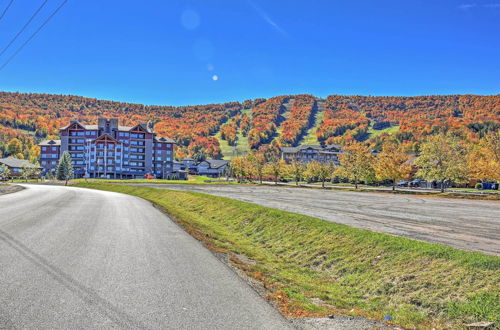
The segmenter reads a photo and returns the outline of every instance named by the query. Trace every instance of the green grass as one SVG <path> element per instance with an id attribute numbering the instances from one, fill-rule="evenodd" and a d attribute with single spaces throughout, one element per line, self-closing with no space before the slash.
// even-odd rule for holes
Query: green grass
<path id="1" fill-rule="evenodd" d="M 321 124 L 323 120 L 324 116 L 324 111 L 321 111 L 316 114 L 315 120 L 313 125 L 308 131 L 300 144 L 313 145 L 319 144 L 316 134 L 317 130 Z"/>
<path id="2" fill-rule="evenodd" d="M 169 180 L 155 179 L 151 180 L 145 179 L 129 179 L 125 180 L 115 179 L 88 179 L 87 182 L 92 183 L 142 183 L 165 184 L 235 184 L 235 181 L 225 181 L 225 179 L 216 179 L 204 176 L 194 175 L 189 175 L 187 180 Z M 72 184 L 84 183 L 87 181 L 84 179 L 76 179 L 69 182 Z"/>
<path id="3" fill-rule="evenodd" d="M 230 146 L 228 143 L 228 141 L 222 139 L 221 136 L 220 131 L 214 136 L 218 139 L 221 151 L 224 159 L 231 159 L 233 154 L 234 146 Z"/>
<path id="4" fill-rule="evenodd" d="M 235 146 L 230 146 L 227 141 L 220 139 L 220 132 L 215 135 L 216 138 L 218 138 L 222 154 L 224 159 L 230 160 L 237 155 L 245 155 L 250 152 L 250 148 L 248 144 L 248 136 L 245 138 L 239 129 L 237 135 L 238 138 Z"/>
<path id="5" fill-rule="evenodd" d="M 220 135 L 220 131 L 215 134 L 215 137 L 218 139 L 223 157 L 223 159 L 227 159 L 229 160 L 238 155 L 245 155 L 251 151 L 248 144 L 248 136 L 244 137 L 240 129 L 238 129 L 237 136 L 236 146 L 230 146 L 227 141 L 222 139 Z M 252 109 L 244 109 L 240 112 L 243 114 L 247 114 L 251 119 L 252 113 Z"/>
<path id="6" fill-rule="evenodd" d="M 37 183 L 45 181 L 42 179 L 30 179 L 26 180 L 22 179 L 13 179 L 15 180 L 10 180 L 5 183 Z"/>
<path id="7" fill-rule="evenodd" d="M 393 126 L 380 130 L 374 130 L 372 124 L 367 132 L 371 135 L 368 137 L 372 138 L 376 137 L 382 134 L 386 133 L 390 135 L 399 131 L 400 127 L 401 126 Z"/>
<path id="8" fill-rule="evenodd" d="M 76 186 L 119 192 L 141 197 L 154 203 L 176 218 L 189 232 L 206 241 L 208 245 L 235 255 L 244 255 L 256 263 L 237 263 L 246 273 L 263 282 L 271 292 L 269 298 L 279 304 L 282 314 L 296 316 L 338 314 L 358 315 L 378 319 L 391 314 L 395 323 L 407 327 L 430 328 L 463 328 L 467 322 L 491 320 L 498 322 L 500 315 L 500 258 L 412 240 L 353 228 L 314 218 L 234 200 L 199 193 L 173 191 L 151 188 L 109 184 L 81 183 Z M 319 299 L 327 305 L 317 305 L 312 298 Z"/>

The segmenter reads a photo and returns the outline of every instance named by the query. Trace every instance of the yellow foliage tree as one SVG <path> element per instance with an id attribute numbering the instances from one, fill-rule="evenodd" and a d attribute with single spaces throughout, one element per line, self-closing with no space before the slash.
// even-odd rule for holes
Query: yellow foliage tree
<path id="1" fill-rule="evenodd" d="M 419 156 L 415 161 L 415 165 L 419 167 L 416 175 L 427 180 L 436 180 L 441 182 L 441 192 L 444 192 L 446 182 L 462 182 L 466 180 L 467 176 L 467 168 L 466 149 L 456 137 L 441 135 L 429 136 L 426 142 L 422 143 Z"/>
<path id="2" fill-rule="evenodd" d="M 236 157 L 231 160 L 231 169 L 232 175 L 236 178 L 238 182 L 242 182 L 245 178 L 249 176 L 249 171 L 250 167 L 248 161 L 246 157 Z"/>
<path id="3" fill-rule="evenodd" d="M 308 179 L 313 180 L 317 180 L 321 182 L 324 189 L 325 183 L 328 179 L 332 177 L 334 170 L 334 165 L 331 163 L 322 163 L 315 161 L 313 161 L 309 163 L 308 162 L 307 167 L 305 172 Z"/>
<path id="4" fill-rule="evenodd" d="M 295 160 L 288 165 L 287 170 L 287 174 L 293 178 L 293 179 L 296 183 L 297 186 L 302 179 L 303 179 L 305 170 L 306 170 L 306 166 L 302 162 Z"/>
<path id="5" fill-rule="evenodd" d="M 376 158 L 374 165 L 375 175 L 378 180 L 392 180 L 392 190 L 396 190 L 396 182 L 400 180 L 410 177 L 411 167 L 409 163 L 409 156 L 401 147 L 394 143 L 389 142 L 384 145 L 380 154 Z"/>
<path id="6" fill-rule="evenodd" d="M 374 158 L 368 146 L 358 142 L 353 142 L 353 143 L 343 148 L 343 152 L 339 157 L 340 164 L 335 171 L 335 175 L 347 178 L 355 183 L 356 190 L 360 181 L 371 182 L 374 178 L 373 162 Z"/>
<path id="7" fill-rule="evenodd" d="M 22 145 L 18 138 L 14 138 L 10 140 L 7 145 L 7 153 L 13 156 L 17 156 L 17 155 L 22 153 Z"/>
<path id="8" fill-rule="evenodd" d="M 246 156 L 247 162 L 247 166 L 251 167 L 248 170 L 252 172 L 259 178 L 259 181 L 262 185 L 262 178 L 263 178 L 266 161 L 264 154 L 257 152 L 252 152 Z"/>
<path id="9" fill-rule="evenodd" d="M 473 178 L 483 180 L 493 180 L 500 181 L 500 131 L 489 135 L 485 138 L 481 140 L 479 144 L 472 146 L 471 150 L 467 158 L 467 164 L 469 175 Z"/>
<path id="10" fill-rule="evenodd" d="M 286 165 L 285 161 L 278 159 L 280 160 L 276 160 L 268 162 L 264 167 L 264 173 L 269 175 L 273 177 L 274 179 L 275 184 L 277 184 L 279 180 L 283 175 L 285 171 Z"/>

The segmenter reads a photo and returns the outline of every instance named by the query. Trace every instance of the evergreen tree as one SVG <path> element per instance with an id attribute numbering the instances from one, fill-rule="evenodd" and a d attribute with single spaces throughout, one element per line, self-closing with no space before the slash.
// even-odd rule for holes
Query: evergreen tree
<path id="1" fill-rule="evenodd" d="M 73 178 L 74 173 L 72 164 L 71 157 L 68 151 L 65 151 L 61 157 L 58 164 L 57 168 L 56 177 L 59 180 L 64 180 L 66 186 L 69 179 Z"/>

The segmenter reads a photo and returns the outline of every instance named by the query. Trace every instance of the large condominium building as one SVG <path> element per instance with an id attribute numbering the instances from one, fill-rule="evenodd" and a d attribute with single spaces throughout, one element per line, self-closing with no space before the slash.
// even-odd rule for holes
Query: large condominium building
<path id="1" fill-rule="evenodd" d="M 295 161 L 306 162 L 317 161 L 323 163 L 331 163 L 338 164 L 338 157 L 342 152 L 342 146 L 336 145 L 302 145 L 295 147 L 285 147 L 281 148 L 281 158 L 287 162 Z"/>
<path id="2" fill-rule="evenodd" d="M 57 163 L 63 152 L 68 151 L 71 156 L 76 178 L 86 177 L 97 178 L 118 178 L 122 179 L 141 178 L 148 174 L 160 178 L 164 177 L 173 172 L 175 142 L 171 139 L 157 136 L 152 129 L 141 123 L 131 127 L 118 125 L 118 119 L 98 118 L 98 125 L 84 125 L 75 120 L 67 126 L 60 128 L 60 140 L 46 140 L 40 143 L 41 151 L 40 164 L 43 168 L 45 173 L 55 169 Z"/>

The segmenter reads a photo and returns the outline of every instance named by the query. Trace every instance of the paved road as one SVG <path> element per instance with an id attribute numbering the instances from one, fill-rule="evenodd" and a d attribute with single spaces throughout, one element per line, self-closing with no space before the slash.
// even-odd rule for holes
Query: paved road
<path id="1" fill-rule="evenodd" d="M 356 227 L 430 242 L 443 244 L 462 249 L 476 251 L 500 256 L 500 202 L 416 196 L 412 195 L 392 195 L 384 193 L 374 193 L 295 188 L 242 185 L 164 185 L 148 184 L 152 187 L 196 191 L 250 202 L 280 209 L 313 216 L 330 221 Z"/>
<path id="2" fill-rule="evenodd" d="M 114 329 L 287 329 L 291 325 L 234 273 L 194 239 L 188 235 L 167 217 L 142 199 L 114 193 L 66 187 L 29 185 L 24 191 L 0 196 L 0 329 Z"/>

